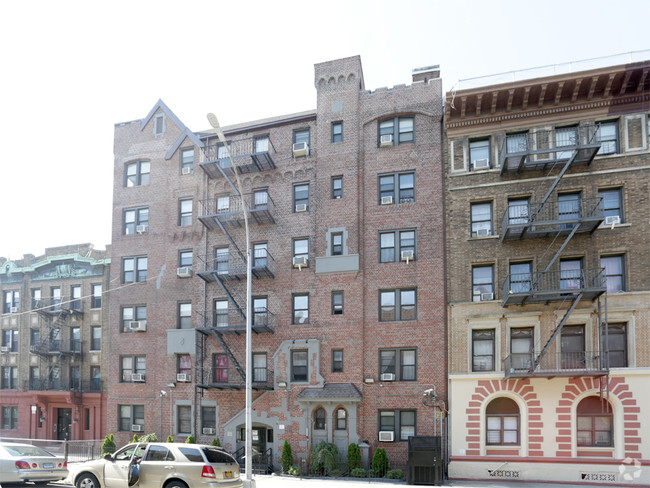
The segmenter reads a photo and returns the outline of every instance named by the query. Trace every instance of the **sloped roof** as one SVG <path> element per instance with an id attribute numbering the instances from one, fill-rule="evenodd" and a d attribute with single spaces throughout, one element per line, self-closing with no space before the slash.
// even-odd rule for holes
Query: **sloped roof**
<path id="1" fill-rule="evenodd" d="M 323 401 L 345 401 L 360 402 L 362 399 L 362 395 L 354 384 L 350 383 L 326 383 L 323 387 L 317 388 L 307 388 L 297 395 L 298 401 L 306 402 Z"/>

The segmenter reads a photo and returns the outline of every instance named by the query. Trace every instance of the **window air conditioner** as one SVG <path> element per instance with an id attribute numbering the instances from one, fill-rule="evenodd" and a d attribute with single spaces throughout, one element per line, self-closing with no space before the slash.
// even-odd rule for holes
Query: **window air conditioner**
<path id="1" fill-rule="evenodd" d="M 142 332 L 146 331 L 146 321 L 130 321 L 129 324 L 129 329 L 132 331 Z"/>
<path id="2" fill-rule="evenodd" d="M 406 261 L 408 263 L 409 261 L 414 259 L 414 251 L 412 250 L 402 250 L 401 253 L 401 259 L 402 261 Z"/>
<path id="3" fill-rule="evenodd" d="M 188 278 L 192 276 L 192 268 L 188 266 L 184 266 L 186 267 L 181 267 L 177 268 L 177 276 L 181 278 Z"/>
<path id="4" fill-rule="evenodd" d="M 492 293 L 481 293 L 481 301 L 490 301 L 494 300 L 494 294 Z"/>
<path id="5" fill-rule="evenodd" d="M 1 348 L 0 346 L 0 352 L 7 353 L 5 352 L 10 352 L 10 347 L 6 346 L 2 346 Z"/>
<path id="6" fill-rule="evenodd" d="M 396 375 L 393 373 L 382 373 L 380 379 L 381 377 L 381 381 L 395 381 L 395 379 Z"/>
<path id="7" fill-rule="evenodd" d="M 393 204 L 393 196 L 382 196 L 381 199 L 381 205 L 389 205 Z"/>
<path id="8" fill-rule="evenodd" d="M 380 431 L 379 434 L 379 441 L 384 442 L 393 442 L 394 440 L 394 432 L 390 431 Z"/>
<path id="9" fill-rule="evenodd" d="M 177 382 L 191 382 L 191 374 L 186 374 L 188 373 L 182 374 L 184 373 L 180 373 L 176 375 Z"/>
<path id="10" fill-rule="evenodd" d="M 10 312 L 11 313 L 17 313 L 18 311 L 18 307 L 11 307 Z"/>
<path id="11" fill-rule="evenodd" d="M 215 433 L 215 429 L 213 428 L 203 428 L 202 431 L 203 434 L 206 435 L 214 435 Z"/>
<path id="12" fill-rule="evenodd" d="M 309 259 L 305 256 L 299 256 L 293 258 L 293 266 L 299 268 L 307 266 L 308 260 Z"/>
<path id="13" fill-rule="evenodd" d="M 147 231 L 147 226 L 145 225 L 137 225 L 136 228 L 136 232 L 139 234 L 141 234 Z"/>
<path id="14" fill-rule="evenodd" d="M 145 380 L 145 375 L 141 373 L 133 373 L 131 376 L 132 381 L 135 382 L 144 382 Z"/>
<path id="15" fill-rule="evenodd" d="M 621 221 L 620 216 L 616 215 L 617 216 L 607 216 L 605 219 L 605 225 L 609 225 L 613 226 L 621 223 Z"/>
<path id="16" fill-rule="evenodd" d="M 489 159 L 487 158 L 483 158 L 481 159 L 473 160 L 473 166 L 474 170 L 483 169 L 489 169 Z"/>
<path id="17" fill-rule="evenodd" d="M 309 155 L 309 145 L 305 142 L 299 142 L 293 144 L 293 153 L 294 157 L 307 156 Z"/>
<path id="18" fill-rule="evenodd" d="M 188 175 L 193 173 L 193 168 L 188 166 L 182 168 L 182 174 L 184 175 Z"/>
<path id="19" fill-rule="evenodd" d="M 295 207 L 295 212 L 303 212 L 307 211 L 307 205 L 305 204 L 296 204 Z"/>
<path id="20" fill-rule="evenodd" d="M 131 427 L 131 431 L 134 432 L 139 432 L 143 431 L 143 426 L 141 425 L 136 424 L 132 424 Z"/>
<path id="21" fill-rule="evenodd" d="M 393 145 L 393 135 L 391 134 L 380 135 L 380 147 L 391 146 Z"/>
<path id="22" fill-rule="evenodd" d="M 476 233 L 477 237 L 480 236 L 487 236 L 491 235 L 490 229 L 488 228 L 480 228 L 482 229 L 477 229 Z"/>

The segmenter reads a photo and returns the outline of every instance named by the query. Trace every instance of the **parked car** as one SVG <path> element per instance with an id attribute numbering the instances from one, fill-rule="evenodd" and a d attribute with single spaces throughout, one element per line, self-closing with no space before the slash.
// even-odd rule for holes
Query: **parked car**
<path id="1" fill-rule="evenodd" d="M 32 482 L 39 484 L 43 484 L 64 479 L 68 476 L 67 464 L 64 457 L 53 454 L 39 447 L 28 444 L 5 442 L 0 442 L 0 482 L 9 484 Z"/>
<path id="2" fill-rule="evenodd" d="M 141 488 L 241 488 L 243 484 L 240 478 L 240 468 L 234 458 L 222 448 L 198 444 L 149 442 L 151 443 L 132 443 L 101 459 L 85 462 L 74 469 L 72 481 L 77 488 L 123 488 L 137 484 Z"/>

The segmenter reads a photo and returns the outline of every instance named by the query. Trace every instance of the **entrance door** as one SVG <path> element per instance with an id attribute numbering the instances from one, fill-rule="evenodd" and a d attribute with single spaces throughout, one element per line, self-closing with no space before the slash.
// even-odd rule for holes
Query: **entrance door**
<path id="1" fill-rule="evenodd" d="M 252 439 L 253 461 L 254 463 L 261 462 L 260 458 L 263 456 L 266 450 L 266 443 L 267 429 L 263 427 L 258 427 L 254 426 L 252 429 Z"/>
<path id="2" fill-rule="evenodd" d="M 57 435 L 56 440 L 70 440 L 71 418 L 71 408 L 57 408 Z"/>

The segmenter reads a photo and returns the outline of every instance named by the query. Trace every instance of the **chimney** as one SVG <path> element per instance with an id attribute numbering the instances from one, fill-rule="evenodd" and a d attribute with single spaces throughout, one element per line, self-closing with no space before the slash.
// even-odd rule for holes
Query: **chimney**
<path id="1" fill-rule="evenodd" d="M 412 74 L 412 82 L 424 81 L 422 82 L 427 83 L 432 79 L 436 79 L 440 77 L 440 66 L 438 65 L 431 66 L 413 69 Z"/>

